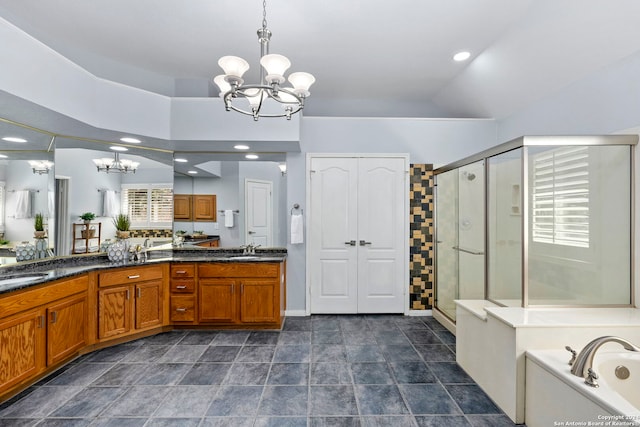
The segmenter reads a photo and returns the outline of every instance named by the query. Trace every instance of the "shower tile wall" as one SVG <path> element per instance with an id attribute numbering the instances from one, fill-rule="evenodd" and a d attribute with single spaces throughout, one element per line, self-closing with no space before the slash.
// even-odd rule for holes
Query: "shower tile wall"
<path id="1" fill-rule="evenodd" d="M 431 309 L 433 305 L 433 237 L 434 233 L 433 210 L 433 164 L 411 164 L 410 169 L 410 304 L 411 310 L 422 310 Z"/>

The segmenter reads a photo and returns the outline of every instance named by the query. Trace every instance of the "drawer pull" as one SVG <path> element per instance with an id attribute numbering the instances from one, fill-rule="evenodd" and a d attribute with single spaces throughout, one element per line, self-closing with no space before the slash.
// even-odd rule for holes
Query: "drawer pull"
<path id="1" fill-rule="evenodd" d="M 128 279 L 135 279 L 140 278 L 140 275 L 132 275 L 128 276 Z"/>
<path id="2" fill-rule="evenodd" d="M 174 273 L 178 274 L 184 274 L 188 273 L 184 270 L 179 270 Z"/>
<path id="3" fill-rule="evenodd" d="M 188 287 L 185 285 L 178 285 L 177 284 L 176 289 L 185 289 Z"/>
<path id="4" fill-rule="evenodd" d="M 126 289 L 126 300 L 129 300 L 130 298 L 130 290 L 128 289 Z"/>
<path id="5" fill-rule="evenodd" d="M 185 308 L 176 308 L 176 312 L 185 312 L 188 310 Z"/>
<path id="6" fill-rule="evenodd" d="M 141 288 L 138 287 L 137 290 L 137 297 L 138 299 L 141 298 Z"/>

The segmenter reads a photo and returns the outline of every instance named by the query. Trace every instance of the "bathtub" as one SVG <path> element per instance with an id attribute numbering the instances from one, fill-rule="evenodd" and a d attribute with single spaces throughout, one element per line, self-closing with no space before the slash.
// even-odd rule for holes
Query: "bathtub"
<path id="1" fill-rule="evenodd" d="M 594 359 L 593 369 L 599 376 L 597 388 L 586 385 L 584 379 L 571 374 L 569 364 L 570 354 L 564 350 L 531 350 L 526 353 L 525 420 L 527 427 L 570 426 L 640 426 L 640 354 L 624 351 L 611 351 L 606 348 L 599 350 Z M 629 370 L 630 376 L 624 380 L 617 378 L 615 372 L 617 366 L 624 366 Z"/>

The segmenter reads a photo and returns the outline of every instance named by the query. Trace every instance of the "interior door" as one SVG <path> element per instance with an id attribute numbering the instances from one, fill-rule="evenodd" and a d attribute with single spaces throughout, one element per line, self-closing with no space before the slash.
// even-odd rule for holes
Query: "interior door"
<path id="1" fill-rule="evenodd" d="M 398 313 L 404 311 L 405 270 L 406 266 L 405 227 L 408 220 L 406 213 L 406 167 L 404 158 L 318 158 L 311 159 L 310 195 L 311 209 L 309 230 L 311 311 L 315 313 Z"/>
<path id="2" fill-rule="evenodd" d="M 250 180 L 245 180 L 246 214 L 246 236 L 245 240 L 246 244 L 260 245 L 264 247 L 268 247 L 272 246 L 272 183 L 268 181 Z"/>

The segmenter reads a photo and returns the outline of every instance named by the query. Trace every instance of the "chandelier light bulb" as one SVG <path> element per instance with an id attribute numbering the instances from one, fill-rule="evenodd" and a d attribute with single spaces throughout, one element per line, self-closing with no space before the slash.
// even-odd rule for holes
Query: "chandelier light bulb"
<path id="1" fill-rule="evenodd" d="M 252 109 L 260 108 L 259 107 L 262 101 L 263 92 L 261 90 L 257 89 L 247 89 L 245 92 L 247 101 L 248 101 Z"/>
<path id="2" fill-rule="evenodd" d="M 225 73 L 226 76 L 234 78 L 241 79 L 243 75 L 250 67 L 247 61 L 239 57 L 235 56 L 224 56 L 219 59 L 218 63 Z"/>
<path id="3" fill-rule="evenodd" d="M 288 80 L 292 85 L 294 89 L 294 93 L 307 98 L 310 94 L 309 89 L 311 85 L 315 82 L 315 77 L 309 73 L 303 72 L 297 72 L 289 75 Z"/>
<path id="4" fill-rule="evenodd" d="M 280 84 L 285 81 L 284 74 L 291 65 L 289 59 L 282 55 L 276 54 L 269 54 L 264 56 L 260 59 L 260 63 L 264 68 L 267 74 L 265 79 L 268 84 L 276 83 Z"/>
<path id="5" fill-rule="evenodd" d="M 231 86 L 225 79 L 225 75 L 219 75 L 214 77 L 213 82 L 217 85 L 220 90 L 219 96 L 223 98 L 224 94 L 231 90 Z"/>

